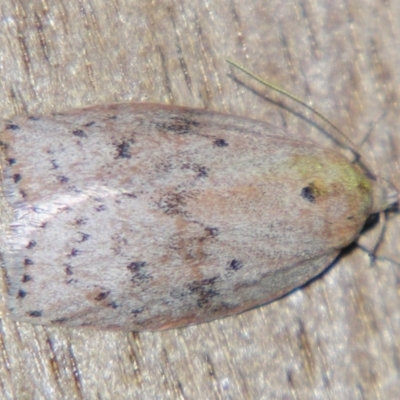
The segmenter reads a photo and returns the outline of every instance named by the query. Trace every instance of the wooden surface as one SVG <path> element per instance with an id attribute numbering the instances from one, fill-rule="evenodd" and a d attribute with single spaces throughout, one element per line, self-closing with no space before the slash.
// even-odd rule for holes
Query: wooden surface
<path id="1" fill-rule="evenodd" d="M 155 1 L 123 0 L 106 1 L 50 0 L 2 0 L 0 4 L 0 116 L 6 118 L 17 113 L 39 113 L 99 103 L 130 100 L 177 104 L 227 112 L 268 121 L 296 132 L 301 130 L 330 145 L 321 133 L 300 116 L 308 116 L 307 112 L 236 73 L 249 87 L 266 93 L 271 102 L 232 79 L 225 57 L 231 57 L 267 79 L 277 83 L 314 105 L 350 136 L 380 175 L 398 184 L 400 175 L 400 116 L 398 103 L 400 92 L 400 1 L 392 1 L 269 0 L 206 2 L 202 0 Z M 397 399 L 400 395 L 400 214 L 387 212 L 383 240 L 379 242 L 376 262 L 358 248 L 351 249 L 321 277 L 305 287 L 271 304 L 230 318 L 184 329 L 142 334 L 38 327 L 15 323 L 8 318 L 3 305 L 0 335 L 0 399 Z M 362 243 L 372 248 L 377 239 L 379 227 L 368 232 Z"/>

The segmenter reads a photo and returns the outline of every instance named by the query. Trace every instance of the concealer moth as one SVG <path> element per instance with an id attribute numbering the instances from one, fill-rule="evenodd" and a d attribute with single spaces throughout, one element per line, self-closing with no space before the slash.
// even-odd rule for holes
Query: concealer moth
<path id="1" fill-rule="evenodd" d="M 237 313 L 273 300 L 308 281 L 329 266 L 342 249 L 356 239 L 369 215 L 383 210 L 397 199 L 397 194 L 391 184 L 354 164 L 338 152 L 320 147 L 300 134 L 293 134 L 264 122 L 193 108 L 141 103 L 121 103 L 94 106 L 41 116 L 18 116 L 4 122 L 1 132 L 1 195 L 0 199 L 2 260 L 8 288 L 7 304 L 11 317 L 18 321 L 47 325 L 76 326 L 133 331 L 167 329 L 205 322 Z"/>

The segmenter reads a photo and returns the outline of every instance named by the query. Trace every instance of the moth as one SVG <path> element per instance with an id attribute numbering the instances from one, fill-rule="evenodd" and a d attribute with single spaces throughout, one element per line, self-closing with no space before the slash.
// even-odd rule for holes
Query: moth
<path id="1" fill-rule="evenodd" d="M 14 320 L 44 325 L 77 326 L 134 331 L 166 329 L 200 323 L 235 314 L 275 299 L 310 280 L 332 263 L 342 248 L 354 241 L 370 215 L 383 210 L 395 200 L 397 194 L 389 183 L 365 171 L 334 150 L 322 148 L 313 142 L 267 123 L 199 109 L 143 103 L 121 103 L 94 106 L 38 117 L 16 117 L 4 123 L 0 136 L 1 146 L 1 252 L 8 290 L 8 308 Z"/>

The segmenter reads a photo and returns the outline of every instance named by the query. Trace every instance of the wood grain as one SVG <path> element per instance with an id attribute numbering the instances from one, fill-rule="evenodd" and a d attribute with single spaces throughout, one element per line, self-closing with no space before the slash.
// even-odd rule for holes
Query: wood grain
<path id="1" fill-rule="evenodd" d="M 213 3 L 200 0 L 154 1 L 2 0 L 0 6 L 0 116 L 6 118 L 17 113 L 40 113 L 99 103 L 119 101 L 147 101 L 206 108 L 269 121 L 293 131 L 305 131 L 328 146 L 333 144 L 309 120 L 312 116 L 297 106 L 250 81 L 238 72 L 232 73 L 224 58 L 230 57 L 271 81 L 279 84 L 318 108 L 346 133 L 355 142 L 377 173 L 398 185 L 400 174 L 400 116 L 398 103 L 400 92 L 400 2 L 371 0 L 333 1 L 294 0 L 290 2 L 254 0 L 249 2 L 223 0 Z M 3 305 L 0 335 L 0 398 L 8 399 L 398 399 L 400 394 L 400 214 L 390 211 L 382 224 L 384 231 L 379 241 L 379 226 L 367 232 L 361 243 L 371 250 L 378 243 L 374 262 L 365 251 L 353 247 L 318 279 L 280 300 L 243 314 L 206 324 L 166 332 L 129 333 L 35 327 L 27 324 L 17 324 L 8 318 Z"/>

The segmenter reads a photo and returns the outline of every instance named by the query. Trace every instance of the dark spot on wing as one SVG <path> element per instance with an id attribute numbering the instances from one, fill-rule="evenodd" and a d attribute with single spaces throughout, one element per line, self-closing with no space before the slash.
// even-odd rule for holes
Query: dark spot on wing
<path id="1" fill-rule="evenodd" d="M 100 206 L 95 207 L 95 210 L 98 212 L 104 211 L 106 210 L 106 206 L 103 204 L 98 205 Z"/>
<path id="2" fill-rule="evenodd" d="M 313 183 L 311 183 L 306 187 L 304 187 L 301 191 L 301 196 L 308 201 L 312 203 L 313 203 L 318 195 L 318 191 L 316 187 Z"/>
<path id="3" fill-rule="evenodd" d="M 200 166 L 202 167 L 199 167 L 198 171 L 198 175 L 196 176 L 201 177 L 207 177 L 208 175 L 208 168 L 204 166 Z"/>
<path id="4" fill-rule="evenodd" d="M 30 259 L 26 259 L 28 258 L 24 259 L 24 265 L 27 266 L 33 265 L 35 263 Z"/>
<path id="5" fill-rule="evenodd" d="M 130 159 L 131 157 L 130 147 L 133 142 L 133 140 L 129 140 L 131 141 L 124 141 L 115 145 L 117 150 L 117 154 L 115 158 L 123 158 Z"/>
<path id="6" fill-rule="evenodd" d="M 30 275 L 24 274 L 21 281 L 23 282 L 21 283 L 26 283 L 32 280 L 32 277 Z"/>
<path id="7" fill-rule="evenodd" d="M 16 124 L 10 123 L 11 124 L 6 124 L 5 129 L 8 130 L 17 130 L 21 128 Z"/>
<path id="8" fill-rule="evenodd" d="M 28 249 L 30 249 L 36 246 L 37 243 L 35 242 L 37 241 L 31 240 L 26 247 Z"/>
<path id="9" fill-rule="evenodd" d="M 241 269 L 243 267 L 243 263 L 240 260 L 234 259 L 230 261 L 228 265 L 227 270 L 237 271 Z"/>
<path id="10" fill-rule="evenodd" d="M 73 275 L 73 273 L 71 265 L 67 264 L 64 265 L 66 266 L 65 271 L 66 275 Z"/>
<path id="11" fill-rule="evenodd" d="M 52 169 L 58 169 L 59 167 L 59 166 L 56 161 L 56 160 L 53 159 L 50 161 L 52 165 Z"/>
<path id="12" fill-rule="evenodd" d="M 127 267 L 132 273 L 131 282 L 140 283 L 147 280 L 152 279 L 152 276 L 146 271 L 146 267 L 147 263 L 144 261 L 137 261 L 130 263 Z"/>
<path id="13" fill-rule="evenodd" d="M 37 310 L 33 311 L 29 311 L 27 314 L 28 316 L 33 317 L 41 317 L 43 313 L 44 312 Z"/>
<path id="14" fill-rule="evenodd" d="M 80 226 L 85 225 L 87 222 L 87 218 L 80 218 L 75 220 L 75 225 Z"/>
<path id="15" fill-rule="evenodd" d="M 125 192 L 123 193 L 122 194 L 122 195 L 130 198 L 137 198 L 137 195 L 133 192 Z"/>
<path id="16" fill-rule="evenodd" d="M 215 237 L 219 235 L 219 229 L 215 227 L 206 227 L 205 230 L 208 234 L 208 236 L 213 237 Z"/>
<path id="17" fill-rule="evenodd" d="M 72 131 L 72 133 L 74 136 L 81 137 L 79 138 L 87 137 L 87 134 L 82 130 L 80 129 L 76 129 Z"/>
<path id="18" fill-rule="evenodd" d="M 105 291 L 107 292 L 102 292 L 97 295 L 94 299 L 96 301 L 101 301 L 108 297 L 110 293 L 110 291 Z"/>
<path id="19" fill-rule="evenodd" d="M 142 307 L 140 308 L 138 308 L 131 310 L 131 314 L 135 315 L 133 316 L 135 317 L 140 314 L 144 311 L 144 308 Z"/>
<path id="20" fill-rule="evenodd" d="M 78 241 L 81 243 L 88 240 L 90 236 L 89 234 L 81 232 L 78 232 L 78 233 L 81 237 L 82 238 Z"/>
<path id="21" fill-rule="evenodd" d="M 201 280 L 197 280 L 192 282 L 188 284 L 188 288 L 189 294 L 196 297 L 196 303 L 199 308 L 203 308 L 205 306 L 209 303 L 211 298 L 219 295 L 220 293 L 216 290 L 215 286 L 215 282 L 218 280 L 219 276 L 215 277 Z"/>
<path id="22" fill-rule="evenodd" d="M 114 301 L 113 301 L 109 303 L 108 302 L 107 306 L 112 308 L 115 309 L 116 309 L 120 306 Z"/>
<path id="23" fill-rule="evenodd" d="M 64 176 L 57 176 L 57 180 L 61 183 L 64 184 L 68 182 L 69 180 L 69 178 Z"/>
<path id="24" fill-rule="evenodd" d="M 27 294 L 27 292 L 21 289 L 19 290 L 18 291 L 17 298 L 21 298 L 20 299 L 24 298 Z"/>
<path id="25" fill-rule="evenodd" d="M 79 249 L 73 248 L 70 253 L 70 256 L 73 257 L 77 256 L 82 253 L 80 252 L 82 251 L 77 250 Z"/>
<path id="26" fill-rule="evenodd" d="M 213 144 L 217 147 L 227 147 L 228 145 L 228 143 L 223 139 L 218 139 L 213 142 Z"/>
<path id="27" fill-rule="evenodd" d="M 14 183 L 18 183 L 22 178 L 20 174 L 15 174 L 14 173 L 13 178 Z"/>

